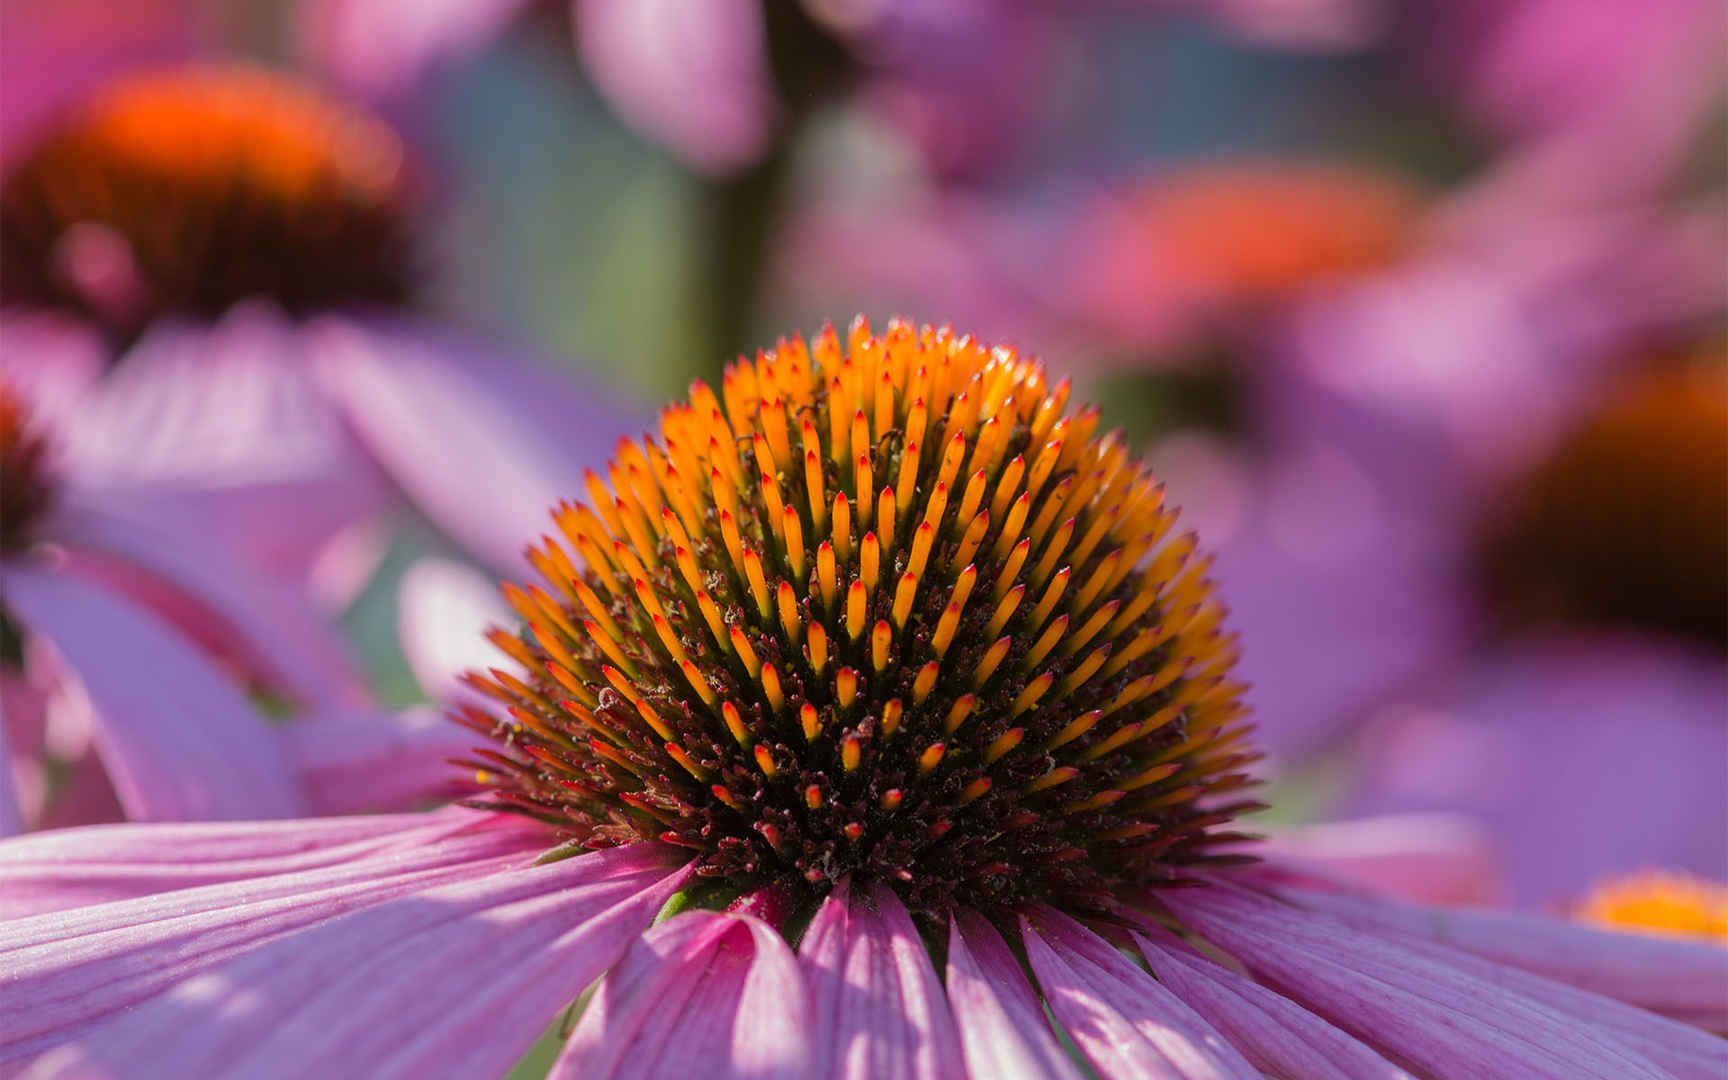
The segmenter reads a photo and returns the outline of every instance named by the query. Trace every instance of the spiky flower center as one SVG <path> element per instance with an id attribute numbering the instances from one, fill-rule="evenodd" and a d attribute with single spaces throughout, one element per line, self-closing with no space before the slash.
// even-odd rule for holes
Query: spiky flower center
<path id="1" fill-rule="evenodd" d="M 0 201 L 0 289 L 6 302 L 69 308 L 127 335 L 161 312 L 213 317 L 241 299 L 265 296 L 292 313 L 332 307 L 401 303 L 410 293 L 402 143 L 386 127 L 285 78 L 251 68 L 217 68 L 142 75 L 117 82 L 43 139 L 8 171 Z"/>
<path id="2" fill-rule="evenodd" d="M 53 488 L 48 474 L 46 441 L 33 426 L 25 403 L 17 391 L 0 378 L 0 553 L 20 550 L 28 545 L 37 526 L 47 514 L 53 502 Z"/>
<path id="3" fill-rule="evenodd" d="M 1500 613 L 1520 622 L 1563 621 L 1663 632 L 1728 647 L 1728 442 L 1728 400 L 1720 358 L 1663 362 L 1611 389 L 1598 409 L 1564 437 L 1546 461 L 1511 492 L 1489 530 L 1482 557 L 1489 600 Z"/>
<path id="4" fill-rule="evenodd" d="M 505 803 L 555 822 L 589 845 L 655 837 L 694 851 L 699 872 L 742 887 L 778 883 L 819 892 L 846 874 L 891 884 L 916 912 L 939 913 L 956 900 L 986 907 L 1036 897 L 1092 908 L 1119 885 L 1176 881 L 1192 863 L 1221 860 L 1217 827 L 1251 804 L 1230 798 L 1251 784 L 1239 686 L 1226 678 L 1236 653 L 1191 534 L 1171 539 L 1176 513 L 1118 437 L 1095 438 L 1096 410 L 1067 415 L 1068 384 L 1050 386 L 1042 365 L 1009 349 L 896 321 L 878 338 L 859 320 L 844 347 L 830 327 L 809 346 L 797 338 L 727 370 L 720 397 L 698 382 L 688 401 L 665 410 L 660 439 L 621 443 L 606 481 L 590 473 L 589 502 L 556 509 L 558 532 L 527 553 L 547 586 L 505 587 L 524 628 L 492 637 L 526 669 L 474 679 L 506 713 L 468 710 L 467 722 L 504 743 L 472 762 Z"/>

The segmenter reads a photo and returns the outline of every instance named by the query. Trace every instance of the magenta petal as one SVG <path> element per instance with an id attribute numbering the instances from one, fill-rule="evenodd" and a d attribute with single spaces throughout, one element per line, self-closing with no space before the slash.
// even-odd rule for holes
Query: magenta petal
<path id="1" fill-rule="evenodd" d="M 1491 903 L 1500 897 L 1498 861 L 1486 828 L 1459 814 L 1429 813 L 1393 815 L 1299 826 L 1269 827 L 1258 852 L 1281 869 L 1398 898 L 1438 904 Z"/>
<path id="2" fill-rule="evenodd" d="M 1728 1031 L 1728 950 L 1708 941 L 1603 930 L 1552 918 L 1518 913 L 1467 909 L 1431 909 L 1376 899 L 1296 890 L 1280 890 L 1304 907 L 1320 911 L 1367 930 L 1392 930 L 1648 1010 L 1717 1031 Z"/>
<path id="3" fill-rule="evenodd" d="M 332 628 L 295 585 L 261 576 L 237 564 L 206 536 L 160 531 L 111 500 L 99 508 L 93 504 L 70 505 L 58 519 L 54 539 L 73 554 L 72 571 L 104 582 L 152 610 L 211 653 L 228 657 L 250 674 L 305 704 L 365 704 L 367 696 L 359 669 Z"/>
<path id="4" fill-rule="evenodd" d="M 157 824 L 119 824 L 51 830 L 20 836 L 0 846 L 0 921 L 181 889 L 332 866 L 404 845 L 412 846 L 473 825 L 474 811 L 454 807 L 435 814 L 374 815 L 268 822 Z"/>
<path id="5" fill-rule="evenodd" d="M 614 1077 L 721 1080 L 812 1077 L 811 1007 L 797 961 L 776 930 L 755 918 L 698 911 L 685 913 L 654 928 L 634 946 L 593 997 L 548 1080 L 597 1080 Z"/>
<path id="6" fill-rule="evenodd" d="M 388 97 L 412 92 L 429 70 L 442 62 L 483 49 L 506 28 L 529 0 L 420 0 L 409 5 L 392 0 L 309 0 L 296 6 L 300 49 L 307 62 L 349 87 L 371 97 Z"/>
<path id="7" fill-rule="evenodd" d="M 962 1075 L 964 1071 L 959 1040 L 942 988 L 923 942 L 903 905 L 891 890 L 877 884 L 864 898 L 842 884 L 830 893 L 800 941 L 799 956 L 810 991 L 815 1026 L 810 1039 L 820 1059 L 812 1068 L 817 1075 L 869 1079 L 877 1077 L 940 1078 Z"/>
<path id="8" fill-rule="evenodd" d="M 545 846 L 544 829 L 524 829 L 519 822 L 470 812 L 465 827 L 460 818 L 427 817 L 427 833 L 341 862 L 301 870 L 155 894 L 0 923 L 0 968 L 8 977 L 0 986 L 0 1008 L 9 1022 L 0 1032 L 0 1063 L 66 1041 L 117 1010 L 135 1006 L 185 978 L 284 935 L 438 884 L 520 866 L 529 852 Z M 171 841 L 182 826 L 124 826 L 158 829 L 163 842 Z M 281 835 L 273 824 L 267 830 L 267 850 L 280 846 Z"/>
<path id="9" fill-rule="evenodd" d="M 477 740 L 475 735 L 434 708 L 420 708 L 368 715 L 336 710 L 295 722 L 280 731 L 310 810 L 321 815 L 367 810 L 410 809 L 434 799 L 447 798 L 472 788 L 461 771 L 446 759 L 468 753 Z"/>
<path id="10" fill-rule="evenodd" d="M 475 570 L 448 560 L 428 558 L 417 561 L 402 577 L 398 601 L 398 630 L 403 652 L 423 691 L 436 703 L 485 702 L 485 697 L 458 680 L 463 674 L 496 666 L 505 656 L 483 636 L 488 628 L 514 626 L 518 622 L 503 601 L 496 583 Z"/>
<path id="11" fill-rule="evenodd" d="M 1347 1034 L 1284 997 L 1180 947 L 1162 948 L 1137 933 L 1134 938 L 1158 980 L 1221 1032 L 1257 1068 L 1271 1076 L 1295 1076 L 1310 1080 L 1409 1080 L 1409 1074 Z"/>
<path id="12" fill-rule="evenodd" d="M 520 569 L 524 544 L 548 530 L 550 509 L 561 499 L 585 497 L 582 468 L 604 463 L 617 439 L 642 427 L 637 416 L 504 350 L 405 326 L 328 319 L 314 326 L 319 376 L 345 407 L 349 420 L 384 468 L 434 522 L 495 567 L 514 573 Z"/>
<path id="13" fill-rule="evenodd" d="M 129 816 L 140 819 L 181 820 L 295 816 L 302 801 L 275 734 L 227 680 L 183 640 L 124 601 L 70 577 L 35 568 L 7 566 L 3 580 L 8 603 L 30 632 L 51 640 L 76 674 L 95 714 L 97 744 Z"/>
<path id="14" fill-rule="evenodd" d="M 1104 1075 L 1149 1075 L 1188 1078 L 1258 1080 L 1260 1075 L 1239 1052 L 1180 999 L 1087 928 L 1051 908 L 1040 906 L 1020 919 L 1027 956 L 1053 1014 L 1087 1058 Z"/>
<path id="15" fill-rule="evenodd" d="M 1231 953 L 1265 983 L 1348 1032 L 1418 1068 L 1439 1076 L 1523 1076 L 1570 1080 L 1653 1080 L 1666 1074 L 1610 1036 L 1585 1027 L 1534 1000 L 1384 939 L 1360 933 L 1339 922 L 1223 884 L 1202 889 L 1169 891 L 1162 897 L 1184 923 Z"/>
<path id="16" fill-rule="evenodd" d="M 985 917 L 963 908 L 951 916 L 948 955 L 947 990 L 963 1046 L 968 1075 L 975 1077 L 1037 1076 L 1065 1080 L 1079 1080 L 1080 1073 L 1052 1034 L 1040 1003 L 1007 945 Z"/>
<path id="17" fill-rule="evenodd" d="M 657 845 L 633 845 L 547 865 L 506 870 L 423 888 L 277 941 L 195 976 L 86 1033 L 56 1056 L 84 1067 L 122 1071 L 126 1062 L 146 1060 L 163 1076 L 300 1077 L 320 1074 L 389 1077 L 500 1075 L 530 1044 L 558 1009 L 621 956 L 685 876 Z"/>

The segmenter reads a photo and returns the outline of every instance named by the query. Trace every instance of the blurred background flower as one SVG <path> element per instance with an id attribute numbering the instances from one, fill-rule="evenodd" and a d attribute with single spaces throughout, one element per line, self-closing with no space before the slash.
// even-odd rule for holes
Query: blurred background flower
<path id="1" fill-rule="evenodd" d="M 0 15 L 1 365 L 94 365 L 68 449 L 108 463 L 83 475 L 132 492 L 154 528 L 193 526 L 259 573 L 300 584 L 336 612 L 385 702 L 443 701 L 459 650 L 432 620 L 478 620 L 457 571 L 423 559 L 464 560 L 511 573 L 557 497 L 579 498 L 617 437 L 645 427 L 647 407 L 782 329 L 865 313 L 947 318 L 1054 358 L 1152 460 L 1216 556 L 1283 806 L 1293 818 L 1415 810 L 1483 824 L 1514 901 L 1570 906 L 1603 876 L 1657 864 L 1728 878 L 1728 505 L 1728 384 L 1725 380 L 1724 14 L 1707 0 L 1468 2 L 1361 0 L 955 0 L 951 3 L 608 0 L 149 0 L 116 14 L 86 0 L 17 0 Z"/>

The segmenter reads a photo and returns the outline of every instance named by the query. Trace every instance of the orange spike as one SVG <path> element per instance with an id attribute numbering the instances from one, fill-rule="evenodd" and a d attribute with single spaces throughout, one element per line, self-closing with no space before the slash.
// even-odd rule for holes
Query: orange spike
<path id="1" fill-rule="evenodd" d="M 963 806 L 968 805 L 984 795 L 992 788 L 993 782 L 990 777 L 978 777 L 965 787 L 957 798 L 957 804 Z"/>
<path id="2" fill-rule="evenodd" d="M 884 552 L 890 554 L 894 551 L 896 516 L 896 498 L 894 490 L 886 486 L 878 495 L 876 514 L 876 531 Z"/>
<path id="3" fill-rule="evenodd" d="M 824 624 L 819 621 L 812 621 L 808 626 L 806 651 L 813 672 L 820 677 L 824 669 L 827 661 L 827 634 Z"/>
<path id="4" fill-rule="evenodd" d="M 1010 716 L 1017 717 L 1035 706 L 1054 681 L 1051 673 L 1045 672 L 1029 683 L 1015 699 L 1010 708 Z"/>
<path id="5" fill-rule="evenodd" d="M 869 591 L 874 592 L 878 580 L 880 557 L 878 541 L 874 532 L 867 532 L 862 539 L 860 545 L 860 579 Z"/>
<path id="6" fill-rule="evenodd" d="M 747 637 L 739 626 L 735 624 L 729 628 L 728 639 L 734 651 L 752 679 L 758 677 L 760 670 L 760 661 Z"/>
<path id="7" fill-rule="evenodd" d="M 988 531 L 991 516 L 986 513 L 979 513 L 971 521 L 949 564 L 951 570 L 973 562 L 976 553 Z"/>
<path id="8" fill-rule="evenodd" d="M 837 699 L 842 708 L 850 708 L 856 697 L 858 681 L 858 673 L 849 667 L 844 667 L 837 673 L 835 683 Z"/>
<path id="9" fill-rule="evenodd" d="M 800 708 L 800 724 L 807 743 L 813 743 L 821 733 L 821 725 L 819 715 L 814 705 L 806 701 Z"/>
<path id="10" fill-rule="evenodd" d="M 1025 585 L 1017 584 L 1002 596 L 985 629 L 985 637 L 993 637 L 1001 631 L 1018 607 L 1025 593 Z"/>
<path id="11" fill-rule="evenodd" d="M 1022 670 L 1033 670 L 1042 662 L 1067 630 L 1069 619 L 1068 614 L 1063 614 L 1053 621 L 1028 652 L 1021 663 Z"/>
<path id="12" fill-rule="evenodd" d="M 761 560 L 753 548 L 745 547 L 743 554 L 745 576 L 756 604 L 759 616 L 766 619 L 770 612 L 770 596 Z"/>
<path id="13" fill-rule="evenodd" d="M 984 494 L 988 486 L 987 474 L 984 469 L 979 469 L 969 478 L 957 510 L 956 523 L 968 523 L 972 521 L 981 506 Z"/>
<path id="14" fill-rule="evenodd" d="M 984 752 L 983 761 L 986 766 L 992 765 L 1010 752 L 1021 743 L 1024 737 L 1024 728 L 1013 728 L 1003 733 L 991 742 Z"/>
<path id="15" fill-rule="evenodd" d="M 851 521 L 850 504 L 844 492 L 838 492 L 835 497 L 833 507 L 833 524 L 832 535 L 835 550 L 840 561 L 849 561 L 851 553 Z"/>
<path id="16" fill-rule="evenodd" d="M 920 448 L 919 443 L 908 441 L 902 454 L 895 484 L 896 489 L 903 492 L 909 492 L 915 490 L 917 474 L 920 466 Z"/>
<path id="17" fill-rule="evenodd" d="M 753 749 L 753 755 L 762 773 L 769 779 L 773 779 L 777 775 L 778 770 L 774 762 L 772 754 L 766 745 L 758 744 Z"/>
<path id="18" fill-rule="evenodd" d="M 725 724 L 735 740 L 741 747 L 748 748 L 752 742 L 738 709 L 731 701 L 727 701 L 722 704 L 722 716 Z"/>
<path id="19" fill-rule="evenodd" d="M 928 775 L 939 765 L 945 755 L 946 747 L 944 743 L 935 743 L 928 747 L 920 756 L 918 760 L 918 772 L 920 776 Z"/>
<path id="20" fill-rule="evenodd" d="M 914 681 L 913 692 L 914 705 L 921 705 L 928 697 L 934 688 L 940 672 L 940 666 L 938 662 L 932 661 L 922 667 Z"/>
<path id="21" fill-rule="evenodd" d="M 1010 650 L 1013 640 L 1005 635 L 996 641 L 985 653 L 974 672 L 972 685 L 976 688 L 981 688 L 989 679 Z"/>
<path id="22" fill-rule="evenodd" d="M 1045 751 L 1052 751 L 1073 741 L 1092 729 L 1104 715 L 1103 710 L 1091 710 L 1072 721 L 1059 731 L 1045 746 Z"/>
<path id="23" fill-rule="evenodd" d="M 773 665 L 764 663 L 759 678 L 766 697 L 772 709 L 777 712 L 786 705 L 779 675 Z"/>
<path id="24" fill-rule="evenodd" d="M 838 574 L 837 563 L 833 546 L 830 542 L 825 541 L 818 547 L 817 558 L 817 581 L 823 608 L 831 614 L 836 599 Z"/>
<path id="25" fill-rule="evenodd" d="M 862 753 L 862 743 L 856 735 L 847 735 L 841 741 L 841 757 L 843 769 L 848 772 L 856 771 L 861 763 Z"/>
<path id="26" fill-rule="evenodd" d="M 892 631 L 887 621 L 878 621 L 872 632 L 871 651 L 873 668 L 879 674 L 883 672 L 887 665 L 889 658 L 889 650 L 892 639 Z"/>
<path id="27" fill-rule="evenodd" d="M 962 696 L 954 702 L 944 720 L 944 730 L 946 734 L 951 735 L 962 725 L 971 712 L 976 702 L 976 696 L 969 693 Z"/>
<path id="28" fill-rule="evenodd" d="M 795 579 L 802 582 L 806 579 L 807 568 L 801 521 L 795 510 L 789 506 L 783 509 L 783 527 L 781 531 L 784 540 L 788 565 Z"/>
<path id="29" fill-rule="evenodd" d="M 903 574 L 897 587 L 891 614 L 895 628 L 904 628 L 916 596 L 919 579 L 913 572 Z"/>
<path id="30" fill-rule="evenodd" d="M 874 487 L 873 472 L 869 456 L 861 455 L 857 457 L 854 472 L 854 490 L 856 494 L 858 519 L 861 525 L 870 521 L 873 504 Z"/>
<path id="31" fill-rule="evenodd" d="M 855 580 L 848 589 L 846 616 L 846 627 L 849 640 L 856 642 L 864 628 L 867 615 L 867 594 L 863 582 Z"/>
<path id="32" fill-rule="evenodd" d="M 1004 558 L 1008 553 L 1010 547 L 1020 536 L 1030 505 L 1030 498 L 1023 493 L 1010 507 L 1006 521 L 996 543 L 993 548 L 993 556 L 998 559 Z"/>
<path id="33" fill-rule="evenodd" d="M 897 731 L 903 715 L 904 710 L 900 700 L 896 698 L 890 700 L 884 705 L 881 720 L 881 730 L 884 738 L 890 738 Z"/>
<path id="34" fill-rule="evenodd" d="M 939 658 L 944 656 L 956 632 L 962 612 L 960 604 L 951 602 L 944 610 L 938 620 L 936 628 L 931 638 L 931 646 Z"/>
<path id="35" fill-rule="evenodd" d="M 813 526 L 819 532 L 825 525 L 828 506 L 822 478 L 821 464 L 816 452 L 812 450 L 805 453 L 805 475 L 808 502 Z"/>
<path id="36" fill-rule="evenodd" d="M 997 577 L 994 588 L 994 598 L 999 600 L 1014 584 L 1030 550 L 1030 541 L 1022 539 L 1012 550 Z"/>
<path id="37" fill-rule="evenodd" d="M 798 609 L 796 593 L 789 582 L 782 581 L 778 583 L 776 592 L 777 610 L 781 627 L 789 643 L 796 647 L 801 638 L 802 620 Z"/>

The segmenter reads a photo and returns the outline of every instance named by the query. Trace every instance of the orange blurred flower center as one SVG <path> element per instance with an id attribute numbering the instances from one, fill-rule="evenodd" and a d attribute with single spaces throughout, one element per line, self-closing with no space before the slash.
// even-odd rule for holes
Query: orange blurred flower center
<path id="1" fill-rule="evenodd" d="M 386 126 L 281 76 L 250 68 L 213 68 L 136 76 L 110 85 L 10 167 L 0 202 L 0 256 L 5 257 L 2 295 L 7 302 L 72 308 L 119 331 L 131 331 L 151 316 L 169 311 L 212 317 L 249 296 L 268 298 L 294 314 L 327 307 L 402 303 L 409 294 L 403 144 Z"/>
<path id="2" fill-rule="evenodd" d="M 1728 943 L 1728 886 L 1709 882 L 1683 873 L 1649 871 L 1606 881 L 1591 891 L 1576 914 L 1580 920 L 1615 929 L 1708 937 Z"/>

